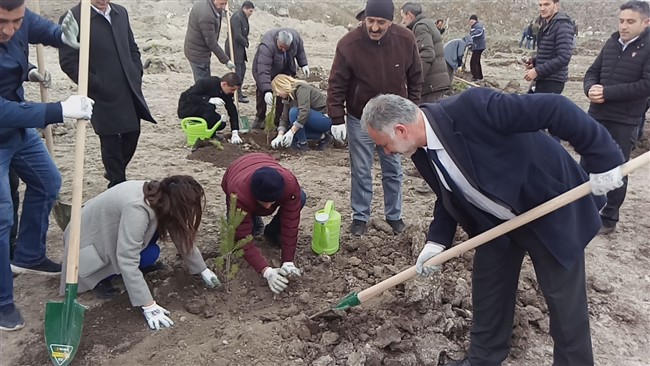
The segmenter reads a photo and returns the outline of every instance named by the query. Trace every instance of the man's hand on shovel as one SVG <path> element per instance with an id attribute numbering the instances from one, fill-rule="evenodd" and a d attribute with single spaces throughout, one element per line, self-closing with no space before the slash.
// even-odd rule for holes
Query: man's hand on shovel
<path id="1" fill-rule="evenodd" d="M 416 271 L 419 275 L 423 276 L 427 276 L 439 270 L 441 266 L 437 265 L 426 266 L 425 263 L 430 259 L 443 252 L 446 248 L 442 245 L 434 242 L 428 241 L 425 245 L 419 255 L 416 262 Z"/>

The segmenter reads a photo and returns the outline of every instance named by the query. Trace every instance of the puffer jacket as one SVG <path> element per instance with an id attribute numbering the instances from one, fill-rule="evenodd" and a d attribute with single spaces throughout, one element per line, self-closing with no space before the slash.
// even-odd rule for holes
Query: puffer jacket
<path id="1" fill-rule="evenodd" d="M 299 67 L 306 66 L 308 63 L 302 38 L 296 30 L 288 28 L 278 28 L 267 31 L 264 35 L 259 45 L 253 60 L 252 73 L 258 89 L 263 93 L 272 91 L 271 82 L 274 77 L 281 73 L 291 76 L 296 76 L 296 61 Z M 277 46 L 277 36 L 279 32 L 284 30 L 291 33 L 293 37 L 292 44 L 286 52 L 286 57 L 289 63 L 285 65 L 283 52 Z"/>
<path id="2" fill-rule="evenodd" d="M 214 53 L 222 64 L 226 64 L 230 60 L 218 42 L 221 28 L 222 13 L 217 10 L 211 0 L 196 0 L 190 12 L 184 44 L 184 54 L 189 61 L 196 63 L 200 63 L 209 62 L 212 53 Z"/>
<path id="3" fill-rule="evenodd" d="M 422 71 L 424 82 L 422 89 L 421 95 L 425 95 L 434 92 L 447 90 L 450 86 L 450 80 L 446 67 L 442 37 L 433 20 L 425 18 L 421 13 L 407 27 L 412 30 L 415 36 L 422 65 Z"/>
<path id="4" fill-rule="evenodd" d="M 570 17 L 564 12 L 559 12 L 549 20 L 544 20 L 539 31 L 537 56 L 533 60 L 533 64 L 538 75 L 537 80 L 544 80 L 566 82 L 568 79 L 568 66 L 571 59 L 573 44 L 573 25 Z"/>
<path id="5" fill-rule="evenodd" d="M 619 41 L 620 36 L 617 31 L 607 40 L 600 53 L 585 75 L 583 84 L 585 94 L 588 95 L 589 89 L 596 84 L 603 85 L 604 103 L 590 103 L 589 114 L 596 119 L 602 121 L 612 121 L 625 124 L 638 125 L 641 117 L 645 114 L 647 100 L 650 95 L 650 32 L 647 28 L 636 40 L 632 42 L 623 50 L 623 46 Z"/>
<path id="6" fill-rule="evenodd" d="M 482 23 L 477 21 L 471 28 L 470 33 L 472 40 L 472 44 L 471 49 L 474 51 L 480 51 L 486 49 L 486 36 L 485 29 Z"/>

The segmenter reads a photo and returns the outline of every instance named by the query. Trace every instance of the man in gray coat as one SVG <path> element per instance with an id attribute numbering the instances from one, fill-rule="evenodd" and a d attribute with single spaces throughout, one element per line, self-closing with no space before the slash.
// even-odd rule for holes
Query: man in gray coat
<path id="1" fill-rule="evenodd" d="M 90 46 L 89 95 L 95 102 L 93 116 L 91 120 L 94 131 L 99 136 L 102 160 L 105 170 L 104 176 L 108 181 L 109 188 L 126 180 L 126 168 L 135 153 L 140 134 L 140 119 L 156 123 L 150 112 L 142 92 L 142 82 L 143 68 L 138 47 L 131 29 L 127 9 L 108 0 L 91 0 L 92 5 L 90 26 L 91 32 Z M 78 79 L 79 65 L 79 51 L 70 47 L 59 48 L 59 60 L 61 68 L 75 83 Z M 70 9 L 77 22 L 80 21 L 80 4 Z"/>
<path id="2" fill-rule="evenodd" d="M 418 47 L 419 54 L 422 64 L 422 72 L 424 80 L 421 97 L 421 103 L 432 103 L 442 98 L 450 86 L 450 79 L 447 73 L 441 34 L 433 20 L 426 18 L 422 13 L 422 8 L 421 4 L 406 2 L 401 9 L 402 23 L 414 33 Z"/>
<path id="3" fill-rule="evenodd" d="M 273 99 L 271 81 L 279 74 L 284 74 L 295 77 L 297 69 L 296 64 L 301 68 L 307 79 L 310 72 L 302 38 L 295 29 L 285 28 L 277 28 L 265 33 L 258 47 L 253 61 L 252 72 L 257 85 L 256 96 L 256 118 L 253 124 L 253 128 L 263 128 L 267 105 L 271 105 Z M 283 109 L 281 98 L 276 98 L 275 124 L 277 125 Z"/>
<path id="4" fill-rule="evenodd" d="M 215 54 L 221 63 L 225 65 L 234 72 L 236 67 L 218 43 L 223 15 L 223 11 L 227 8 L 227 0 L 196 0 L 190 12 L 184 45 L 184 54 L 190 63 L 194 78 L 194 81 L 211 76 L 210 65 L 211 53 Z"/>

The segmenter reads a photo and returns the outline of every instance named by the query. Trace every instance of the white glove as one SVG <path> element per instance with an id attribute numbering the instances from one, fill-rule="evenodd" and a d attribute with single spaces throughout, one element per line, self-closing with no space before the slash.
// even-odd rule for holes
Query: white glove
<path id="1" fill-rule="evenodd" d="M 310 74 L 310 70 L 308 65 L 306 65 L 302 67 L 302 71 L 303 71 L 305 78 L 309 78 Z"/>
<path id="2" fill-rule="evenodd" d="M 416 271 L 419 275 L 426 276 L 440 269 L 440 265 L 424 266 L 425 262 L 444 251 L 445 247 L 439 244 L 428 241 L 425 245 L 418 257 L 416 263 Z"/>
<path id="3" fill-rule="evenodd" d="M 60 102 L 62 107 L 63 117 L 78 119 L 84 119 L 88 120 L 91 119 L 92 115 L 94 100 L 87 97 L 76 95 L 70 95 L 64 102 Z"/>
<path id="4" fill-rule="evenodd" d="M 213 97 L 208 100 L 209 105 L 210 104 L 212 104 L 216 107 L 221 107 L 225 105 L 225 104 L 224 100 L 218 97 Z"/>
<path id="5" fill-rule="evenodd" d="M 154 302 L 152 305 L 147 307 L 145 306 L 142 307 L 144 315 L 149 326 L 153 330 L 158 330 L 162 327 L 160 326 L 169 327 L 173 325 L 173 321 L 169 318 L 170 312 L 164 308 L 158 305 Z"/>
<path id="6" fill-rule="evenodd" d="M 34 68 L 29 71 L 28 76 L 28 80 L 32 82 L 40 82 L 43 86 L 45 88 L 49 88 L 51 85 L 51 74 L 46 70 L 45 69 L 43 74 L 40 73 L 37 68 Z"/>
<path id="7" fill-rule="evenodd" d="M 285 272 L 287 276 L 296 275 L 294 276 L 299 276 L 301 275 L 301 271 L 296 267 L 295 266 L 293 262 L 284 262 L 281 268 L 281 270 Z"/>
<path id="8" fill-rule="evenodd" d="M 230 143 L 235 144 L 242 144 L 243 142 L 239 135 L 238 130 L 233 130 L 232 133 L 231 140 L 230 138 Z"/>
<path id="9" fill-rule="evenodd" d="M 286 273 L 284 272 L 282 268 L 275 268 L 267 267 L 262 276 L 267 279 L 268 284 L 270 288 L 273 293 L 278 294 L 284 290 L 287 286 L 289 281 L 286 277 Z"/>
<path id="10" fill-rule="evenodd" d="M 283 134 L 279 133 L 276 138 L 274 138 L 271 142 L 271 146 L 274 150 L 275 149 L 279 148 L 282 144 L 283 138 Z"/>
<path id="11" fill-rule="evenodd" d="M 606 194 L 608 192 L 621 187 L 624 184 L 620 166 L 618 166 L 613 169 L 602 173 L 593 173 L 589 174 L 592 193 L 597 196 Z"/>
<path id="12" fill-rule="evenodd" d="M 63 43 L 74 49 L 79 49 L 79 44 L 78 40 L 79 32 L 79 26 L 71 11 L 69 10 L 63 20 L 61 25 L 62 31 L 61 39 Z"/>
<path id="13" fill-rule="evenodd" d="M 232 61 L 228 61 L 226 64 L 227 68 L 228 68 L 232 71 L 235 71 L 236 67 L 234 63 Z"/>
<path id="14" fill-rule="evenodd" d="M 265 103 L 270 106 L 272 105 L 273 101 L 273 96 L 271 92 L 266 92 L 264 96 Z"/>
<path id="15" fill-rule="evenodd" d="M 347 137 L 347 129 L 345 124 L 342 124 L 338 125 L 332 125 L 331 128 L 331 132 L 335 140 L 341 143 L 344 143 Z"/>
<path id="16" fill-rule="evenodd" d="M 215 273 L 208 268 L 207 268 L 200 273 L 202 278 L 207 285 L 208 287 L 213 288 L 221 286 L 221 284 L 218 278 Z"/>
<path id="17" fill-rule="evenodd" d="M 294 133 L 290 128 L 282 137 L 282 144 L 284 147 L 288 147 L 291 146 L 292 140 L 293 142 Z"/>

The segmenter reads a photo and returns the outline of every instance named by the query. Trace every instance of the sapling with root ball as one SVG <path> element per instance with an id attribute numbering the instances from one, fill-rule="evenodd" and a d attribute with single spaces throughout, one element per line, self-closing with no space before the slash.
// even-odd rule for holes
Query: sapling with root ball
<path id="1" fill-rule="evenodd" d="M 231 193 L 229 207 L 226 215 L 220 216 L 220 254 L 215 260 L 217 271 L 221 273 L 225 280 L 225 288 L 229 291 L 229 284 L 236 276 L 240 268 L 238 264 L 233 263 L 235 259 L 243 257 L 244 252 L 243 247 L 253 240 L 253 236 L 249 234 L 244 238 L 235 241 L 236 231 L 248 213 L 237 207 L 237 196 Z"/>

